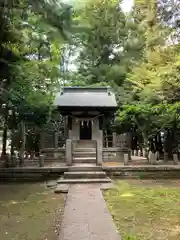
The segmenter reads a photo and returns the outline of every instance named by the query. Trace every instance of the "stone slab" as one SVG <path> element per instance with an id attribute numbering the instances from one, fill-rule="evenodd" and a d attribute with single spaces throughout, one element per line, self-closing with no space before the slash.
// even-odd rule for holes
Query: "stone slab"
<path id="1" fill-rule="evenodd" d="M 46 187 L 51 188 L 51 187 L 55 187 L 57 185 L 57 181 L 50 181 L 46 183 Z"/>
<path id="2" fill-rule="evenodd" d="M 127 172 L 144 171 L 142 172 L 147 171 L 147 172 L 150 171 L 178 171 L 176 170 L 180 171 L 180 165 L 142 165 L 140 166 L 136 165 L 132 166 L 128 165 L 130 166 L 103 166 L 102 169 L 106 172 L 127 171 Z"/>
<path id="3" fill-rule="evenodd" d="M 96 163 L 96 157 L 73 157 L 73 163 Z"/>
<path id="4" fill-rule="evenodd" d="M 63 193 L 68 193 L 69 189 L 69 185 L 67 184 L 58 184 L 55 190 L 54 189 L 54 193 L 58 194 Z"/>
<path id="5" fill-rule="evenodd" d="M 121 239 L 117 231 L 109 211 L 102 195 L 99 185 L 90 185 L 92 184 L 84 185 L 74 185 L 70 186 L 69 192 L 67 198 L 63 219 L 59 236 L 58 240 L 119 240 Z"/>
<path id="6" fill-rule="evenodd" d="M 116 187 L 114 183 L 104 183 L 106 184 L 101 184 L 101 185 L 100 189 L 103 190 L 115 189 Z"/>
<path id="7" fill-rule="evenodd" d="M 68 179 L 81 178 L 106 178 L 106 173 L 102 171 L 78 171 L 80 172 L 76 171 L 74 172 L 64 172 L 64 179 Z"/>
<path id="8" fill-rule="evenodd" d="M 77 179 L 79 178 L 75 179 L 60 179 L 58 180 L 58 184 L 83 184 L 98 183 L 110 183 L 111 181 L 111 179 L 107 177 L 102 179 L 101 178 L 93 179 L 79 179 L 81 178 Z"/>
<path id="9" fill-rule="evenodd" d="M 91 164 L 78 164 L 80 165 L 76 165 L 69 167 L 68 171 L 70 172 L 74 172 L 85 171 L 83 172 L 88 171 L 101 171 L 102 167 L 101 166 L 97 166 L 94 164 L 95 165 Z"/>

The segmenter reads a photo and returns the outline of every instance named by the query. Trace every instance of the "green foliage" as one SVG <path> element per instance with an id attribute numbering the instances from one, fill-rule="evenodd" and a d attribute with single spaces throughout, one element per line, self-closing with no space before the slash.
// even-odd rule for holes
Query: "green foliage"
<path id="1" fill-rule="evenodd" d="M 49 111 L 53 98 L 53 94 L 59 83 L 60 72 L 59 67 L 61 48 L 64 40 L 67 39 L 67 33 L 70 28 L 71 14 L 70 7 L 57 1 L 36 1 L 31 4 L 21 0 L 19 5 L 14 4 L 10 5 L 5 4 L 0 8 L 1 14 L 1 33 L 0 37 L 1 45 L 0 65 L 3 70 L 0 75 L 1 85 L 0 100 L 1 104 L 14 111 L 22 118 L 24 116 L 29 116 L 28 120 L 30 119 L 30 115 L 33 115 L 35 120 L 36 118 L 47 119 L 43 116 Z"/>
<path id="2" fill-rule="evenodd" d="M 84 76 L 84 81 L 88 84 L 102 83 L 104 82 L 109 83 L 113 81 L 118 85 L 122 83 L 126 75 L 126 68 L 125 64 L 121 65 L 115 63 L 122 58 L 121 48 L 123 50 L 124 41 L 127 36 L 127 32 L 125 27 L 126 23 L 125 16 L 119 7 L 119 1 L 109 1 L 105 0 L 101 1 L 95 0 L 88 0 L 84 7 L 84 11 L 82 11 L 79 20 L 79 24 L 83 23 L 86 29 L 84 32 L 79 35 L 80 47 L 81 45 L 80 52 L 78 59 L 80 68 L 79 66 L 78 72 Z"/>
<path id="3" fill-rule="evenodd" d="M 0 13 L 0 65 L 2 70 L 0 74 L 0 116 L 5 122 L 9 118 L 16 123 L 21 120 L 32 122 L 39 126 L 44 124 L 49 118 L 52 108 L 53 95 L 61 85 L 86 86 L 110 86 L 115 90 L 118 103 L 120 107 L 116 117 L 116 126 L 119 132 L 134 130 L 146 140 L 162 130 L 179 131 L 180 127 L 179 115 L 180 87 L 180 62 L 179 27 L 178 20 L 179 14 L 178 9 L 179 5 L 178 1 L 149 0 L 136 0 L 132 12 L 126 15 L 122 10 L 118 0 L 89 0 L 83 3 L 75 4 L 74 8 L 57 0 L 48 1 L 44 0 L 29 2 L 21 0 L 18 5 L 8 5 L 1 2 Z M 74 71 L 70 69 L 71 65 L 76 66 Z M 13 114 L 9 116 L 8 110 L 12 110 Z"/>
<path id="4" fill-rule="evenodd" d="M 134 236 L 128 234 L 124 234 L 126 235 L 122 238 L 125 240 L 138 240 L 138 238 Z"/>

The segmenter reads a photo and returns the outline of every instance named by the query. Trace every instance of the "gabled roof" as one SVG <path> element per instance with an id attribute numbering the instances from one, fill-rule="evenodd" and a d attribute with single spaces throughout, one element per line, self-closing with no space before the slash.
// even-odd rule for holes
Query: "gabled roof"
<path id="1" fill-rule="evenodd" d="M 115 98 L 115 94 L 113 93 L 111 88 L 107 87 L 64 87 L 61 92 L 58 93 L 55 98 L 54 105 L 60 107 L 97 107 L 104 108 L 102 107 L 109 108 L 117 108 L 117 103 Z"/>

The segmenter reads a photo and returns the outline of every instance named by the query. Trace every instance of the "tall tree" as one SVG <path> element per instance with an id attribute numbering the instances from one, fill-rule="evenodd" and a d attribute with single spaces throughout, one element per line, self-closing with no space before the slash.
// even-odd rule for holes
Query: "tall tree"
<path id="1" fill-rule="evenodd" d="M 0 97 L 1 105 L 1 114 L 4 120 L 3 149 L 3 155 L 6 155 L 6 143 L 8 126 L 8 122 L 11 117 L 15 116 L 14 112 L 25 121 L 27 121 L 26 112 L 35 111 L 36 116 L 38 111 L 33 108 L 37 108 L 42 109 L 42 101 L 45 106 L 50 105 L 51 96 L 58 83 L 60 74 L 59 67 L 60 62 L 61 46 L 64 40 L 67 41 L 69 37 L 68 34 L 68 30 L 70 30 L 71 14 L 71 9 L 68 5 L 60 3 L 57 1 L 35 1 L 31 2 L 23 1 L 15 1 L 11 2 L 1 1 L 0 4 L 1 17 L 0 50 L 0 64 L 2 70 L 0 75 L 1 85 L 1 93 Z M 13 111 L 13 115 L 9 116 L 9 111 Z M 39 99 L 37 102 L 37 95 Z"/>
<path id="2" fill-rule="evenodd" d="M 101 83 L 104 82 L 110 83 L 110 80 L 113 74 L 115 79 L 119 83 L 123 80 L 126 70 L 126 66 L 122 64 L 122 66 L 117 67 L 116 63 L 123 59 L 123 55 L 122 51 L 124 47 L 124 42 L 127 36 L 125 16 L 120 7 L 119 1 L 96 0 L 92 0 L 85 3 L 84 10 L 80 16 L 80 20 L 83 24 L 85 26 L 85 30 L 80 34 L 80 44 L 79 65 L 79 71 L 84 77 L 87 84 Z"/>

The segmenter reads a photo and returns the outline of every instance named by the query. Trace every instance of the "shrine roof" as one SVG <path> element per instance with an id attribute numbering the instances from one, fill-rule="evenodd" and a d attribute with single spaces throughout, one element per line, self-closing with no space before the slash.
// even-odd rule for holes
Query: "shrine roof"
<path id="1" fill-rule="evenodd" d="M 109 108 L 117 108 L 117 104 L 115 96 L 111 88 L 107 87 L 64 87 L 61 92 L 57 93 L 56 97 L 55 98 L 54 105 L 60 108 L 63 107 L 93 107 L 104 108 L 102 107 Z"/>

